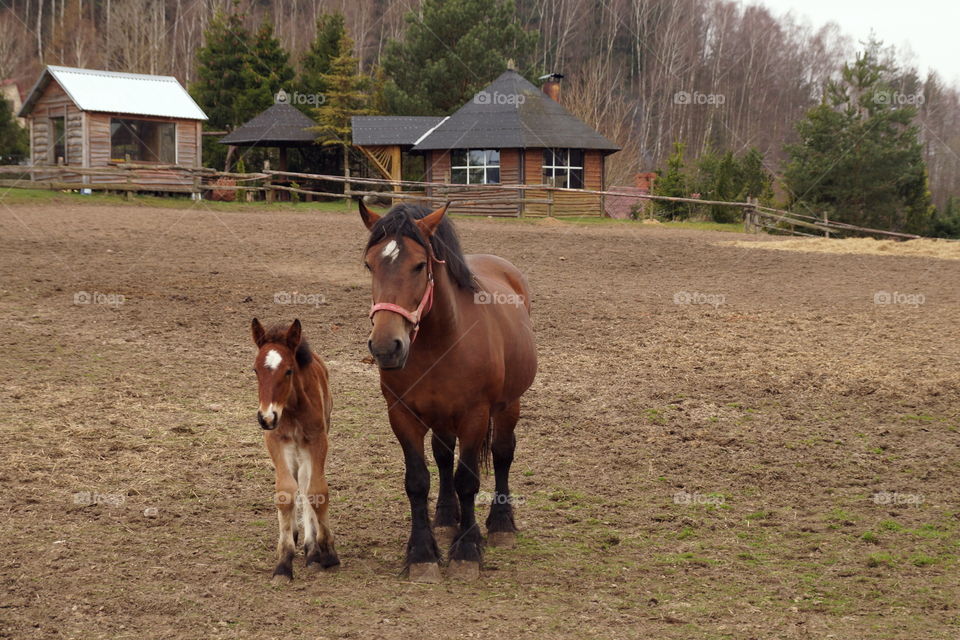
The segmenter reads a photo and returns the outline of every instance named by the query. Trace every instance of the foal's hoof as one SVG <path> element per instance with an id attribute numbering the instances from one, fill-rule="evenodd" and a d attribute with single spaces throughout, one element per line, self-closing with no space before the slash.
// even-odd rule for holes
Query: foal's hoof
<path id="1" fill-rule="evenodd" d="M 511 548 L 516 546 L 516 534 L 513 532 L 489 532 L 488 535 L 487 544 L 492 547 L 496 547 Z"/>
<path id="2" fill-rule="evenodd" d="M 480 574 L 480 565 L 478 561 L 451 560 L 448 569 L 448 575 L 454 579 L 466 581 L 473 581 L 478 579 Z"/>
<path id="3" fill-rule="evenodd" d="M 408 566 L 408 577 L 411 582 L 428 583 L 440 583 L 442 579 L 438 563 L 415 563 Z"/>
<path id="4" fill-rule="evenodd" d="M 278 586 L 283 586 L 292 583 L 292 576 L 280 573 L 275 573 L 271 579 L 271 584 Z"/>
<path id="5" fill-rule="evenodd" d="M 434 538 L 439 548 L 443 550 L 449 548 L 452 544 L 457 533 L 457 527 L 451 526 L 441 526 L 433 529 Z"/>
<path id="6" fill-rule="evenodd" d="M 306 569 L 314 573 L 322 571 L 325 572 L 337 572 L 340 567 L 340 561 L 335 553 L 317 553 L 307 558 Z"/>

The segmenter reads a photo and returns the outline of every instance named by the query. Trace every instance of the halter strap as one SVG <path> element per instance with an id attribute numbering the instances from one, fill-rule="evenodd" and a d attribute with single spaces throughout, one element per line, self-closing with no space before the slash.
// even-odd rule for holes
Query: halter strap
<path id="1" fill-rule="evenodd" d="M 433 269 L 433 263 L 444 264 L 446 262 L 436 259 L 430 240 L 426 239 L 427 253 L 427 285 L 424 293 L 417 308 L 412 312 L 401 306 L 393 303 L 381 302 L 372 304 L 369 316 L 372 324 L 374 314 L 380 311 L 387 311 L 399 314 L 414 325 L 411 340 L 411 345 L 416 339 L 421 321 L 432 308 L 435 287 Z"/>

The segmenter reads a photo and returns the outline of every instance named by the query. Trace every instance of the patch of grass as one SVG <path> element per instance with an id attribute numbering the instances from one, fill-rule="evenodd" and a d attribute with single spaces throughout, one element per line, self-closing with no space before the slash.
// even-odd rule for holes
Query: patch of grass
<path id="1" fill-rule="evenodd" d="M 666 424 L 666 419 L 661 410 L 653 408 L 644 410 L 644 414 L 647 420 L 655 424 L 660 425 Z"/>
<path id="2" fill-rule="evenodd" d="M 879 528 L 883 530 L 896 532 L 902 530 L 902 527 L 896 521 L 892 520 L 886 520 L 879 523 Z"/>
<path id="3" fill-rule="evenodd" d="M 924 567 L 932 565 L 936 563 L 937 559 L 931 556 L 921 553 L 917 553 L 910 558 L 910 562 L 917 567 Z"/>
<path id="4" fill-rule="evenodd" d="M 867 559 L 867 565 L 870 567 L 893 567 L 895 564 L 895 559 L 890 553 L 884 552 L 877 552 L 879 553 L 870 554 Z"/>
<path id="5" fill-rule="evenodd" d="M 749 514 L 744 519 L 751 520 L 765 520 L 770 518 L 773 516 L 773 512 L 768 510 L 762 510 Z"/>
<path id="6" fill-rule="evenodd" d="M 860 536 L 861 540 L 867 543 L 872 544 L 879 544 L 880 539 L 875 532 L 868 530 Z"/>
<path id="7" fill-rule="evenodd" d="M 666 554 L 657 556 L 656 560 L 657 564 L 677 566 L 688 565 L 708 567 L 716 563 L 714 561 L 704 557 L 698 556 L 691 552 L 682 552 L 684 553 Z"/>

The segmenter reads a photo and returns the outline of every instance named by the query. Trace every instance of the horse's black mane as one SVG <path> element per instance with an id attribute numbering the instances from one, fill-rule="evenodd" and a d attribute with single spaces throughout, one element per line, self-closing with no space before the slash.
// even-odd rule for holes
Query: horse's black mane
<path id="1" fill-rule="evenodd" d="M 286 335 L 290 325 L 276 325 L 266 331 L 264 344 L 269 343 L 286 344 Z M 312 352 L 306 339 L 302 337 L 300 343 L 295 353 L 296 360 L 299 367 L 303 368 L 309 365 L 313 360 Z"/>
<path id="2" fill-rule="evenodd" d="M 426 248 L 423 237 L 413 221 L 422 218 L 432 212 L 429 208 L 420 205 L 406 204 L 398 204 L 376 222 L 372 229 L 366 250 L 389 237 L 395 238 L 408 237 Z M 450 274 L 459 287 L 470 290 L 475 290 L 473 275 L 466 263 L 456 230 L 448 218 L 444 217 L 430 240 L 434 254 L 438 260 L 445 261 Z"/>

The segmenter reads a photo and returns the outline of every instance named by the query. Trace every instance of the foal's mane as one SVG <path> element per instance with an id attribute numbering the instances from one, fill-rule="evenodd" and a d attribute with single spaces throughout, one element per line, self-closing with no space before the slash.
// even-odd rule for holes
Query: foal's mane
<path id="1" fill-rule="evenodd" d="M 271 343 L 286 344 L 286 336 L 289 327 L 284 325 L 276 325 L 266 330 L 264 344 Z M 299 367 L 303 368 L 308 366 L 313 360 L 312 352 L 306 339 L 301 336 L 301 341 L 295 353 L 295 358 Z"/>
<path id="2" fill-rule="evenodd" d="M 381 217 L 372 228 L 365 251 L 389 237 L 399 240 L 402 237 L 409 237 L 426 249 L 425 241 L 414 221 L 430 214 L 431 210 L 425 206 L 402 203 L 391 208 L 389 212 Z M 430 243 L 436 258 L 441 261 L 445 261 L 450 274 L 460 288 L 476 291 L 473 275 L 467 265 L 455 228 L 449 218 L 444 217 L 431 238 Z"/>

